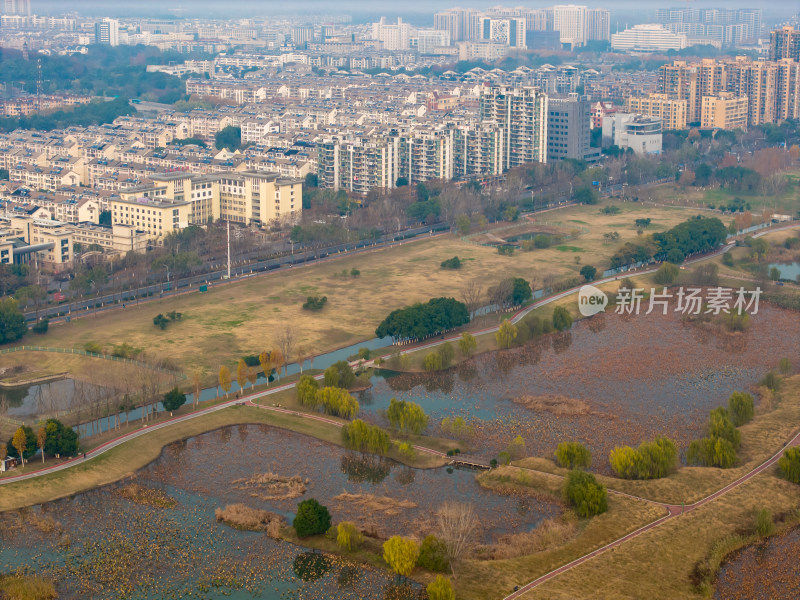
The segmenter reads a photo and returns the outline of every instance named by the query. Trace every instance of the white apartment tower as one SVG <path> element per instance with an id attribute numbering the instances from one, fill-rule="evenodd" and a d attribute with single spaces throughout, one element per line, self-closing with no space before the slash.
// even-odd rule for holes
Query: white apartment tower
<path id="1" fill-rule="evenodd" d="M 102 21 L 95 23 L 95 44 L 114 46 L 119 46 L 119 21 L 105 17 Z"/>
<path id="2" fill-rule="evenodd" d="M 373 38 L 382 42 L 385 50 L 406 50 L 410 48 L 410 28 L 408 24 L 403 22 L 399 16 L 396 24 L 388 24 L 385 17 L 382 17 L 378 23 L 373 23 L 372 28 Z"/>
<path id="3" fill-rule="evenodd" d="M 552 8 L 553 12 L 553 29 L 559 32 L 560 36 L 560 40 L 562 44 L 569 44 L 572 48 L 577 47 L 584 46 L 587 39 L 587 30 L 588 8 L 585 6 L 569 5 L 557 5 Z"/>

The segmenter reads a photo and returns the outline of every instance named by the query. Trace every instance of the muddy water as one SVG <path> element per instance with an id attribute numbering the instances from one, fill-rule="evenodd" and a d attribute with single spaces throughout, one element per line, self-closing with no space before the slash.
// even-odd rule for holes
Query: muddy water
<path id="1" fill-rule="evenodd" d="M 137 484 L 162 490 L 178 502 L 175 508 L 154 508 L 138 505 L 118 496 L 120 483 L 21 512 L 0 515 L 0 573 L 25 566 L 56 579 L 61 598 L 278 598 L 383 598 L 392 579 L 383 572 L 337 561 L 306 555 L 305 550 L 267 538 L 264 534 L 238 531 L 216 522 L 213 510 L 237 502 L 283 514 L 290 522 L 299 501 L 313 496 L 330 509 L 334 521 L 353 520 L 381 535 L 423 535 L 432 529 L 432 515 L 445 499 L 473 502 L 483 525 L 483 539 L 490 542 L 497 534 L 533 528 L 543 518 L 559 513 L 558 506 L 540 501 L 492 494 L 476 486 L 473 471 L 419 470 L 349 452 L 311 438 L 265 426 L 245 425 L 225 428 L 170 445 L 154 463 L 136 473 Z M 265 499 L 262 491 L 240 481 L 265 473 L 301 477 L 306 490 L 300 497 Z M 376 496 L 381 502 L 361 509 L 352 497 L 336 500 L 342 493 Z"/>
<path id="2" fill-rule="evenodd" d="M 728 334 L 711 327 L 688 324 L 675 315 L 597 316 L 577 323 L 569 333 L 550 336 L 522 348 L 480 355 L 460 367 L 435 374 L 389 375 L 373 379 L 374 387 L 360 397 L 362 414 L 380 422 L 391 397 L 419 402 L 435 422 L 445 416 L 461 416 L 475 423 L 473 442 L 477 453 L 494 456 L 517 435 L 524 437 L 529 454 L 550 455 L 561 440 L 574 439 L 586 443 L 593 452 L 595 468 L 603 469 L 609 452 L 616 444 L 637 444 L 658 435 L 669 435 L 685 448 L 690 440 L 702 435 L 708 411 L 724 403 L 733 391 L 749 389 L 784 357 L 789 357 L 800 369 L 800 314 L 763 305 L 757 315 L 752 316 L 750 329 L 742 334 Z M 523 396 L 558 396 L 581 401 L 585 409 L 561 415 L 551 410 L 533 410 L 512 401 Z"/>

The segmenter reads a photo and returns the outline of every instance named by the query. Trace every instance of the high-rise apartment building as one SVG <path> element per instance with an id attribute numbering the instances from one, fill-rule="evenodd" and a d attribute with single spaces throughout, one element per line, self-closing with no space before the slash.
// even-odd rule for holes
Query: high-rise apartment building
<path id="1" fill-rule="evenodd" d="M 681 130 L 687 128 L 687 99 L 670 99 L 667 94 L 652 93 L 645 97 L 631 97 L 627 99 L 625 112 L 660 118 L 664 130 Z"/>
<path id="2" fill-rule="evenodd" d="M 610 41 L 610 11 L 599 8 L 587 9 L 586 26 L 586 41 Z"/>
<path id="3" fill-rule="evenodd" d="M 291 32 L 291 39 L 294 44 L 300 46 L 314 41 L 314 27 L 311 25 L 304 25 L 302 26 L 294 27 Z"/>
<path id="4" fill-rule="evenodd" d="M 105 17 L 102 21 L 95 23 L 95 43 L 103 45 L 118 46 L 119 44 L 119 21 Z"/>
<path id="5" fill-rule="evenodd" d="M 380 22 L 372 24 L 372 32 L 373 38 L 382 42 L 384 50 L 406 50 L 410 48 L 410 28 L 408 24 L 403 22 L 399 16 L 396 24 L 388 24 L 385 17 L 381 17 Z"/>
<path id="6" fill-rule="evenodd" d="M 800 60 L 800 31 L 791 26 L 786 26 L 781 29 L 771 32 L 770 41 L 770 60 L 774 61 L 785 58 Z"/>
<path id="7" fill-rule="evenodd" d="M 745 43 L 756 43 L 760 37 L 762 30 L 762 10 L 756 8 L 742 9 L 718 8 L 701 9 L 689 7 L 685 8 L 656 9 L 656 22 L 663 25 L 673 33 L 682 33 L 693 39 L 705 39 L 717 41 L 723 46 L 735 46 Z"/>
<path id="8" fill-rule="evenodd" d="M 494 122 L 503 131 L 503 169 L 506 170 L 529 162 L 547 162 L 547 129 L 548 97 L 540 89 L 531 87 L 511 88 L 493 86 L 483 89 L 479 103 L 479 114 L 482 121 Z"/>
<path id="9" fill-rule="evenodd" d="M 585 45 L 587 38 L 587 30 L 588 8 L 585 6 L 569 5 L 557 5 L 552 7 L 553 17 L 553 29 L 559 32 L 561 44 L 569 45 L 573 48 Z"/>
<path id="10" fill-rule="evenodd" d="M 731 92 L 722 92 L 716 96 L 706 96 L 702 98 L 701 121 L 701 128 L 708 129 L 723 129 L 732 130 L 737 129 L 746 130 L 748 122 L 748 96 L 736 96 Z"/>
<path id="11" fill-rule="evenodd" d="M 31 16 L 31 9 L 30 0 L 4 0 L 4 14 L 9 15 L 14 15 Z"/>
<path id="12" fill-rule="evenodd" d="M 480 20 L 480 40 L 504 44 L 511 48 L 526 49 L 526 44 L 525 40 L 526 32 L 526 28 L 524 19 L 516 18 L 505 18 L 483 17 Z"/>

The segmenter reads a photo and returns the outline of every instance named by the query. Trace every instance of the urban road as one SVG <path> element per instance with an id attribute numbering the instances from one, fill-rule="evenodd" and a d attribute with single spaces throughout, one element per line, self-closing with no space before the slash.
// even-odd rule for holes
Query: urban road
<path id="1" fill-rule="evenodd" d="M 245 405 L 322 422 L 342 427 L 340 422 L 318 415 L 303 413 L 280 407 L 258 404 L 254 401 L 292 388 L 294 384 L 285 384 L 240 398 L 234 398 L 217 405 L 172 418 L 154 425 L 145 425 L 135 431 L 106 442 L 83 455 L 53 466 L 23 474 L 0 479 L 1 486 L 54 473 L 88 461 L 118 446 L 152 431 L 175 425 L 197 417 L 213 413 L 235 405 Z M 697 509 L 745 483 L 775 464 L 784 452 L 783 447 L 772 456 L 743 476 L 708 496 L 689 505 L 666 504 L 612 490 L 613 493 L 660 506 L 666 510 L 665 515 L 650 523 L 541 576 L 518 588 L 503 600 L 510 600 L 519 598 L 532 589 L 583 563 L 644 533 L 651 530 L 676 517 Z M 540 300 L 516 312 L 510 319 L 516 323 L 533 310 L 576 293 L 581 287 L 576 287 Z M 457 341 L 458 335 L 412 346 L 400 352 L 403 354 L 434 347 L 449 341 Z M 653 267 L 624 273 L 593 282 L 598 285 L 633 275 L 641 275 L 655 272 L 657 268 Z M 735 244 L 729 243 L 718 250 L 686 261 L 687 265 L 709 259 L 729 251 Z M 766 229 L 752 236 L 759 237 L 777 230 L 800 228 L 800 224 Z M 445 453 L 422 446 L 413 446 L 419 451 L 445 458 Z M 785 447 L 800 446 L 800 430 L 786 442 Z M 500 327 L 494 326 L 475 332 L 481 334 L 496 332 Z M 388 354 L 380 358 L 386 359 L 392 355 Z"/>

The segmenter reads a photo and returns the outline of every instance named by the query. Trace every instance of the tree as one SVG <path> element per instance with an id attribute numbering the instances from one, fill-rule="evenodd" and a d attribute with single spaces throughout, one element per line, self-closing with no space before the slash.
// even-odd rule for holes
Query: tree
<path id="1" fill-rule="evenodd" d="M 661 285 L 670 285 L 676 281 L 680 272 L 679 267 L 669 262 L 665 262 L 659 267 L 654 276 L 655 283 Z"/>
<path id="2" fill-rule="evenodd" d="M 319 389 L 319 384 L 316 379 L 308 375 L 302 375 L 296 385 L 296 397 L 299 403 L 304 406 L 309 408 L 316 409 L 318 405 L 317 393 Z"/>
<path id="3" fill-rule="evenodd" d="M 455 223 L 458 230 L 461 235 L 465 236 L 469 234 L 471 227 L 471 222 L 469 216 L 462 214 L 457 216 Z"/>
<path id="4" fill-rule="evenodd" d="M 793 447 L 785 450 L 778 462 L 782 477 L 793 483 L 800 484 L 800 447 Z M 0 452 L 3 450 L 0 447 Z"/>
<path id="5" fill-rule="evenodd" d="M 169 411 L 171 417 L 174 410 L 177 410 L 186 403 L 186 394 L 180 391 L 177 386 L 170 390 L 164 395 L 162 403 L 165 410 Z"/>
<path id="6" fill-rule="evenodd" d="M 215 137 L 215 146 L 217 150 L 226 149 L 230 151 L 234 151 L 241 148 L 241 128 L 234 126 L 227 126 L 218 132 Z"/>
<path id="7" fill-rule="evenodd" d="M 17 301 L 12 298 L 0 299 L 0 344 L 3 344 L 15 341 L 23 337 L 27 331 L 27 328 L 23 314 L 19 310 Z"/>
<path id="8" fill-rule="evenodd" d="M 222 388 L 225 393 L 226 399 L 232 384 L 231 374 L 227 366 L 223 365 L 220 369 L 218 377 L 220 387 Z"/>
<path id="9" fill-rule="evenodd" d="M 431 534 L 425 537 L 420 546 L 419 556 L 417 562 L 418 566 L 433 572 L 444 572 L 449 569 L 449 565 L 447 557 L 447 552 L 445 544 L 435 536 Z"/>
<path id="10" fill-rule="evenodd" d="M 343 359 L 335 363 L 326 369 L 323 378 L 325 386 L 338 387 L 346 389 L 352 388 L 356 381 L 356 377 L 349 363 Z"/>
<path id="11" fill-rule="evenodd" d="M 455 594 L 449 579 L 440 575 L 438 575 L 426 588 L 429 600 L 455 600 Z"/>
<path id="12" fill-rule="evenodd" d="M 153 322 L 154 326 L 158 327 L 162 330 L 166 329 L 169 323 L 169 319 L 162 314 L 160 312 L 155 318 L 154 316 Z"/>
<path id="13" fill-rule="evenodd" d="M 49 328 L 49 318 L 42 318 L 37 321 L 35 325 L 31 328 L 34 332 L 41 335 L 46 334 Z"/>
<path id="14" fill-rule="evenodd" d="M 591 452 L 582 444 L 578 442 L 560 442 L 555 453 L 556 459 L 560 466 L 570 469 L 587 468 L 591 465 Z"/>
<path id="15" fill-rule="evenodd" d="M 653 479 L 665 477 L 677 466 L 678 452 L 677 447 L 673 441 L 665 437 L 658 437 L 652 442 L 643 442 L 636 450 L 628 446 L 617 447 L 612 450 L 609 457 L 611 467 L 619 477 L 627 479 Z"/>
<path id="16" fill-rule="evenodd" d="M 404 400 L 398 401 L 393 397 L 386 412 L 387 419 L 392 427 L 401 432 L 406 433 L 420 434 L 426 429 L 429 419 L 420 405 L 413 402 Z"/>
<path id="17" fill-rule="evenodd" d="M 509 445 L 506 450 L 512 460 L 518 460 L 522 458 L 525 454 L 526 446 L 523 438 L 518 435 Z"/>
<path id="18" fill-rule="evenodd" d="M 243 390 L 247 382 L 247 365 L 244 359 L 240 358 L 237 364 L 236 379 L 239 386 L 240 390 Z"/>
<path id="19" fill-rule="evenodd" d="M 791 360 L 785 357 L 780 360 L 779 365 L 779 372 L 785 376 L 790 374 L 792 370 Z"/>
<path id="20" fill-rule="evenodd" d="M 732 421 L 727 408 L 723 407 L 718 407 L 709 412 L 708 435 L 711 438 L 720 438 L 728 440 L 737 449 L 741 442 L 741 435 Z"/>
<path id="21" fill-rule="evenodd" d="M 351 522 L 345 521 L 337 524 L 337 543 L 339 547 L 349 552 L 358 550 L 363 540 L 362 532 Z"/>
<path id="22" fill-rule="evenodd" d="M 442 360 L 442 368 L 448 368 L 450 365 L 454 357 L 454 351 L 452 345 L 448 342 L 443 343 L 445 344 L 440 345 L 437 351 Z"/>
<path id="23" fill-rule="evenodd" d="M 267 380 L 267 385 L 269 385 L 269 380 L 272 370 L 273 366 L 270 352 L 264 350 L 258 355 L 259 363 L 264 374 Z"/>
<path id="24" fill-rule="evenodd" d="M 45 427 L 40 427 L 37 433 L 37 445 L 41 451 L 42 459 L 43 464 L 45 460 L 45 449 L 44 451 L 47 435 Z"/>
<path id="25" fill-rule="evenodd" d="M 352 419 L 358 414 L 359 408 L 358 402 L 349 393 L 346 389 L 335 387 L 325 387 L 317 391 L 317 406 L 321 406 L 325 413 L 345 419 Z"/>
<path id="26" fill-rule="evenodd" d="M 423 367 L 426 371 L 431 372 L 443 369 L 442 358 L 438 353 L 429 353 L 424 357 L 423 362 Z"/>
<path id="27" fill-rule="evenodd" d="M 572 199 L 577 203 L 591 205 L 597 204 L 598 200 L 598 193 L 593 187 L 589 186 L 576 187 L 572 195 Z"/>
<path id="28" fill-rule="evenodd" d="M 476 514 L 472 505 L 458 502 L 445 502 L 437 513 L 438 537 L 445 546 L 452 575 L 456 577 L 456 566 L 467 554 L 476 541 L 478 532 L 478 523 Z"/>
<path id="29" fill-rule="evenodd" d="M 310 498 L 299 503 L 293 526 L 299 538 L 325 533 L 331 527 L 331 517 L 327 508 L 319 503 L 316 499 Z"/>
<path id="30" fill-rule="evenodd" d="M 571 328 L 573 323 L 573 318 L 567 309 L 561 306 L 557 306 L 554 310 L 552 318 L 554 328 L 559 331 L 565 331 Z"/>
<path id="31" fill-rule="evenodd" d="M 511 347 L 518 334 L 518 328 L 507 319 L 502 322 L 498 330 L 495 334 L 497 344 L 499 348 L 506 349 Z"/>
<path id="32" fill-rule="evenodd" d="M 588 265 L 584 265 L 580 270 L 580 274 L 584 279 L 585 281 L 590 282 L 594 280 L 597 272 L 597 270 L 594 266 Z"/>
<path id="33" fill-rule="evenodd" d="M 284 375 L 294 346 L 295 338 L 293 325 L 287 324 L 281 331 L 277 339 L 283 361 L 284 369 Z"/>
<path id="34" fill-rule="evenodd" d="M 578 515 L 585 518 L 597 515 L 606 511 L 608 507 L 607 491 L 604 485 L 598 483 L 594 475 L 581 470 L 571 470 L 568 476 L 563 489 L 564 498 L 575 510 Z"/>
<path id="35" fill-rule="evenodd" d="M 54 456 L 71 456 L 77 453 L 79 442 L 79 437 L 77 432 L 70 427 L 66 426 L 57 419 L 48 419 L 45 424 L 46 435 L 45 450 L 46 453 Z"/>
<path id="36" fill-rule="evenodd" d="M 23 427 L 19 427 L 15 433 L 12 439 L 12 446 L 17 450 L 17 454 L 21 459 L 23 467 L 24 465 L 24 454 L 26 450 L 27 446 L 27 439 L 26 432 Z"/>
<path id="37" fill-rule="evenodd" d="M 754 399 L 750 394 L 736 391 L 728 398 L 728 411 L 732 422 L 735 427 L 739 427 L 750 421 L 754 415 Z"/>
<path id="38" fill-rule="evenodd" d="M 356 451 L 382 455 L 387 453 L 391 445 L 391 441 L 389 435 L 378 426 L 368 424 L 359 419 L 355 419 L 350 423 L 342 427 L 342 438 L 346 448 Z"/>
<path id="39" fill-rule="evenodd" d="M 470 318 L 474 316 L 475 311 L 480 308 L 483 296 L 483 282 L 479 279 L 470 279 L 461 290 L 461 296 L 467 309 L 468 309 Z"/>
<path id="40" fill-rule="evenodd" d="M 0 442 L 0 462 L 2 462 L 6 458 L 8 454 L 7 447 L 6 443 L 2 442 Z"/>
<path id="41" fill-rule="evenodd" d="M 376 330 L 376 337 L 381 338 L 391 336 L 396 341 L 408 341 L 421 339 L 446 332 L 469 322 L 470 316 L 464 303 L 459 302 L 452 298 L 435 298 L 425 303 L 420 303 L 393 311 L 381 322 Z"/>
<path id="42" fill-rule="evenodd" d="M 466 332 L 464 332 L 458 342 L 460 351 L 465 358 L 472 355 L 477 347 L 477 342 L 476 338 L 472 335 Z"/>
<path id="43" fill-rule="evenodd" d="M 383 544 L 383 557 L 386 562 L 395 573 L 402 577 L 406 577 L 411 574 L 416 564 L 419 553 L 419 548 L 417 544 L 414 540 L 397 536 L 393 536 Z"/>

